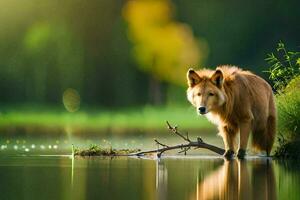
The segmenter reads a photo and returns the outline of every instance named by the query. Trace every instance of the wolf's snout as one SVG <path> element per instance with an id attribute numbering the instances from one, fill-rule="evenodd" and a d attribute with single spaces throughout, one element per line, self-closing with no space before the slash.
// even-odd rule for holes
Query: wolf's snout
<path id="1" fill-rule="evenodd" d="M 202 114 L 206 114 L 206 107 L 202 106 L 198 108 L 199 113 Z"/>

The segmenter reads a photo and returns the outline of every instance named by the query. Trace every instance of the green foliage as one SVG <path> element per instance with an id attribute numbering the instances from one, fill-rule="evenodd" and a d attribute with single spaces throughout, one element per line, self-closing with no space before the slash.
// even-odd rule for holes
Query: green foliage
<path id="1" fill-rule="evenodd" d="M 278 147 L 275 152 L 275 156 L 280 157 L 289 158 L 293 158 L 300 157 L 299 144 L 300 146 L 300 76 L 295 77 L 297 78 L 292 79 L 284 89 L 277 96 L 278 118 L 278 135 L 279 133 L 278 142 Z"/>
<path id="2" fill-rule="evenodd" d="M 273 82 L 273 86 L 277 91 L 276 99 L 277 103 L 278 115 L 278 146 L 275 152 L 275 156 L 287 158 L 287 157 L 292 158 L 299 157 L 300 153 L 298 149 L 300 142 L 300 61 L 299 63 L 300 56 L 300 52 L 295 51 L 288 51 L 284 44 L 280 41 L 277 48 L 277 54 L 272 53 L 267 55 L 269 56 L 266 59 L 271 66 L 268 71 L 270 80 Z"/>
<path id="3" fill-rule="evenodd" d="M 288 85 L 286 87 L 281 93 L 277 95 L 277 101 L 279 120 L 279 130 L 283 132 L 287 133 L 290 135 L 295 135 L 300 136 L 300 76 L 295 77 L 297 78 L 292 79 Z"/>
<path id="4" fill-rule="evenodd" d="M 276 50 L 277 50 L 277 54 L 271 53 L 267 55 L 269 56 L 265 59 L 271 66 L 268 71 L 270 80 L 272 81 L 276 90 L 279 91 L 286 87 L 289 82 L 295 77 L 300 74 L 300 61 L 299 55 L 300 57 L 300 52 L 298 52 L 288 51 L 283 43 L 280 41 Z"/>

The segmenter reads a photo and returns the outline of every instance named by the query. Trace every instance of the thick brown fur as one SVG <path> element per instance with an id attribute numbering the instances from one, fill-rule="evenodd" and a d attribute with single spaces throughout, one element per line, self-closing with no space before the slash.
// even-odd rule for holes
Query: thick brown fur
<path id="1" fill-rule="evenodd" d="M 252 144 L 255 149 L 267 151 L 268 156 L 271 151 L 274 141 L 276 129 L 276 110 L 272 88 L 267 82 L 258 76 L 248 71 L 244 71 L 235 66 L 221 66 L 213 70 L 204 69 L 199 71 L 189 70 L 187 76 L 189 87 L 187 91 L 188 100 L 198 109 L 205 106 L 206 111 L 205 115 L 219 127 L 220 134 L 223 138 L 226 150 L 235 150 L 235 139 L 237 134 L 240 133 L 240 140 L 239 149 L 246 150 L 250 132 L 252 132 Z"/>

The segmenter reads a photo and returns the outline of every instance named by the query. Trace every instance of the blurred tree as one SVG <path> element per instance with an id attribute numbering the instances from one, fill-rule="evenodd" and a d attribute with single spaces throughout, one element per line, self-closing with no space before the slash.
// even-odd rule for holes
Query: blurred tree
<path id="1" fill-rule="evenodd" d="M 60 102 L 64 90 L 70 87 L 80 91 L 82 83 L 83 58 L 82 49 L 80 45 L 65 25 L 57 23 L 53 24 L 45 22 L 40 22 L 35 24 L 30 27 L 25 35 L 23 44 L 24 46 L 25 58 L 27 62 L 25 66 L 23 63 L 20 67 L 20 71 L 22 71 L 25 79 L 25 83 L 27 91 L 27 95 L 33 98 L 37 101 L 43 101 L 49 99 L 55 102 Z"/>
<path id="2" fill-rule="evenodd" d="M 124 6 L 123 13 L 124 17 L 128 23 L 128 27 L 129 37 L 133 44 L 133 54 L 141 69 L 151 74 L 152 78 L 150 85 L 150 91 L 154 97 L 155 102 L 161 102 L 161 94 L 158 81 L 166 81 L 174 84 L 181 85 L 185 84 L 185 74 L 187 69 L 192 66 L 198 66 L 202 64 L 207 53 L 207 47 L 205 41 L 194 38 L 191 28 L 186 24 L 177 22 L 172 19 L 173 13 L 173 8 L 171 2 L 168 0 L 143 0 L 139 1 L 131 0 Z"/>
<path id="3" fill-rule="evenodd" d="M 147 74 L 138 70 L 130 54 L 130 50 L 131 44 L 128 40 L 126 33 L 126 25 L 121 15 L 121 12 L 125 1 L 100 1 L 96 0 L 84 1 L 79 1 L 75 3 L 71 0 L 64 4 L 62 13 L 68 25 L 72 27 L 73 33 L 77 35 L 83 45 L 84 53 L 84 71 L 82 76 L 84 76 L 83 88 L 83 103 L 90 105 L 92 104 L 97 105 L 113 107 L 136 106 L 147 102 L 147 91 L 145 91 L 148 83 L 144 80 L 148 78 Z"/>

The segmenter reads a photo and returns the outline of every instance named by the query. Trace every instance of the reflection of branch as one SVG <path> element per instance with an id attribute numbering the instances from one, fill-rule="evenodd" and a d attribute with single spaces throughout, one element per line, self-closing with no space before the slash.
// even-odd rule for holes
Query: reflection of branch
<path id="1" fill-rule="evenodd" d="M 157 140 L 155 138 L 155 142 L 159 145 L 163 147 L 155 150 L 143 151 L 136 153 L 130 155 L 135 156 L 143 156 L 147 154 L 156 153 L 158 157 L 161 157 L 162 153 L 163 153 L 166 151 L 177 149 L 182 149 L 177 153 L 185 153 L 193 147 L 198 148 L 204 148 L 212 151 L 220 155 L 223 155 L 225 151 L 225 150 L 216 146 L 205 143 L 199 136 L 197 139 L 197 141 L 191 141 L 189 138 L 188 133 L 186 133 L 186 136 L 185 136 L 179 132 L 177 126 L 172 127 L 168 121 L 166 121 L 168 129 L 172 131 L 172 133 L 173 133 L 180 137 L 185 141 L 187 142 L 186 144 L 182 144 L 171 146 L 166 145 L 161 143 Z"/>

